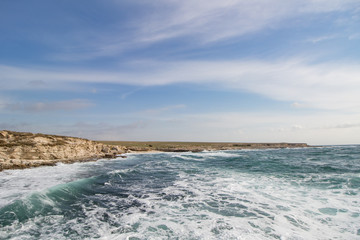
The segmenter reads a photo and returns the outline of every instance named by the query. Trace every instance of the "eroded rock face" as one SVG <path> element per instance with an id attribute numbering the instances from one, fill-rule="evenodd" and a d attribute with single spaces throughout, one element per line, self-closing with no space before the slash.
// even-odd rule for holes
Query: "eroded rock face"
<path id="1" fill-rule="evenodd" d="M 85 139 L 79 138 L 51 135 L 27 133 L 8 131 L 0 131 L 0 171 L 4 169 L 19 168 L 23 168 L 44 165 L 53 165 L 57 162 L 69 162 L 82 161 L 101 158 L 105 157 L 108 158 L 114 157 L 118 154 L 122 153 L 126 150 L 119 146 L 109 146 Z"/>

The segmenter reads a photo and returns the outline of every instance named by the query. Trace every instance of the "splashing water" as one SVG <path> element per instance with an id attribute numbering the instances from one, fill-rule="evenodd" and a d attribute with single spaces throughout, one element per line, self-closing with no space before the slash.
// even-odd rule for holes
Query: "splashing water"
<path id="1" fill-rule="evenodd" d="M 4 171 L 0 173 L 0 239 L 254 239 L 360 239 L 360 146 L 335 146 L 318 148 L 205 152 L 191 153 L 129 154 L 128 159 L 105 160 L 94 162 L 21 170 Z"/>

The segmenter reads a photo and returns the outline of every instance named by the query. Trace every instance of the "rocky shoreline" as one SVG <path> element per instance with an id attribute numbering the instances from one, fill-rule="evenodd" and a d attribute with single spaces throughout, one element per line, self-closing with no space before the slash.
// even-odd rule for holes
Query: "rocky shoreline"
<path id="1" fill-rule="evenodd" d="M 92 161 L 104 158 L 114 158 L 124 153 L 135 152 L 189 152 L 187 151 L 197 152 L 204 151 L 250 149 L 279 148 L 295 148 L 310 147 L 304 143 L 227 143 L 171 142 L 113 142 L 107 141 L 97 142 L 81 138 L 63 136 L 17 132 L 4 130 L 0 132 L 0 171 L 7 169 L 19 169 L 42 166 L 52 166 L 60 162 L 65 163 Z"/>
<path id="2" fill-rule="evenodd" d="M 20 132 L 8 131 L 0 131 L 0 170 L 11 169 L 19 169 L 42 166 L 49 166 L 54 165 L 59 162 L 66 163 L 93 161 L 102 158 L 113 158 L 122 153 L 126 152 L 126 148 L 119 146 L 111 146 L 92 141 L 86 139 L 71 137 Z"/>

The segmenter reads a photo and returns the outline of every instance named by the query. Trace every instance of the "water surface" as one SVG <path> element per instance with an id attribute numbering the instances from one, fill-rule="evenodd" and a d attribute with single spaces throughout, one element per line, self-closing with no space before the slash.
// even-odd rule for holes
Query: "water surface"
<path id="1" fill-rule="evenodd" d="M 187 153 L 131 154 L 127 159 L 105 160 L 94 162 L 19 170 L 8 170 L 0 173 L 0 239 L 360 239 L 360 146 L 333 146 L 318 148 L 263 150 L 248 150 Z"/>

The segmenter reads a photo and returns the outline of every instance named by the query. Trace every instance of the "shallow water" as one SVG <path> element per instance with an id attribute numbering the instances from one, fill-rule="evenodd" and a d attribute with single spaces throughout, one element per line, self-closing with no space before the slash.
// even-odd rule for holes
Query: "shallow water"
<path id="1" fill-rule="evenodd" d="M 94 162 L 21 170 L 4 171 L 0 173 L 0 239 L 360 239 L 360 146 L 333 146 L 318 148 L 264 150 L 220 151 L 215 152 L 181 153 L 130 154 L 127 159 L 105 160 Z"/>

